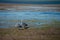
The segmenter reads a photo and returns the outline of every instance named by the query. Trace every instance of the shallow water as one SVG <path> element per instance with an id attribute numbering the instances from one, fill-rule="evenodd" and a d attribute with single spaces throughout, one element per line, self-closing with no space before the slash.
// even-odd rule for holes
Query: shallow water
<path id="1" fill-rule="evenodd" d="M 27 12 L 21 11 L 0 11 L 0 28 L 5 28 L 14 27 L 16 23 L 20 23 L 21 20 L 24 22 L 28 23 L 30 25 L 35 25 L 37 28 L 37 25 L 46 24 L 50 23 L 54 20 L 60 20 L 60 12 L 33 12 L 25 11 Z M 25 21 L 28 20 L 30 21 Z"/>

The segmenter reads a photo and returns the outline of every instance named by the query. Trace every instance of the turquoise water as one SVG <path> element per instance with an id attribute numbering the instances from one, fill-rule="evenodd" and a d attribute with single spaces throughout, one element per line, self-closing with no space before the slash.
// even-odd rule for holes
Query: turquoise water
<path id="1" fill-rule="evenodd" d="M 37 25 L 46 24 L 47 23 L 47 24 L 52 22 L 52 20 L 58 20 L 59 21 L 60 20 L 60 12 L 30 12 L 28 11 L 28 12 L 27 11 L 26 12 L 23 12 L 23 11 L 0 11 L 0 28 L 9 28 L 9 27 L 14 27 L 16 23 L 20 23 L 20 21 L 17 20 L 21 20 L 24 21 L 24 20 L 37 20 L 36 22 L 34 21 L 33 23 L 32 21 L 26 21 L 26 23 L 28 23 L 30 25 L 32 24 L 32 25 L 35 25 L 37 27 Z M 10 20 L 13 20 L 12 22 Z M 16 20 L 14 21 L 14 20 Z M 39 20 L 39 21 L 38 20 Z M 14 22 L 13 21 L 14 21 Z M 16 21 L 16 22 L 15 22 Z"/>
<path id="2" fill-rule="evenodd" d="M 34 1 L 30 0 L 31 1 L 25 0 L 20 1 L 16 0 L 15 1 L 13 0 L 0 0 L 0 3 L 5 3 L 16 4 L 60 4 L 60 1 L 56 0 L 57 1 L 47 1 L 43 0 L 45 1 L 39 0 L 35 0 L 37 1 L 33 0 Z"/>

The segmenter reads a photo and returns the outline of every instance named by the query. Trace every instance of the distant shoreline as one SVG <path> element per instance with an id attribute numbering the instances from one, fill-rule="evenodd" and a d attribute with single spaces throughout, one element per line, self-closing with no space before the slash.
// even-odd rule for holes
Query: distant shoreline
<path id="1" fill-rule="evenodd" d="M 45 11 L 52 10 L 59 11 L 60 13 L 60 4 L 10 4 L 4 3 L 0 3 L 0 10 L 27 10 L 40 11 Z"/>
<path id="2" fill-rule="evenodd" d="M 60 7 L 60 4 L 16 4 L 4 3 L 0 3 L 0 6 L 39 6 L 50 7 Z"/>

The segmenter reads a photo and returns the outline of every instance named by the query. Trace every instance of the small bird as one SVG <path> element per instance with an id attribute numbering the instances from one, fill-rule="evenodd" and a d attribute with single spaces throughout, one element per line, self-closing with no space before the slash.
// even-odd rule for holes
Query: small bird
<path id="1" fill-rule="evenodd" d="M 24 23 L 20 24 L 15 25 L 20 29 L 28 29 L 28 27 L 29 29 L 28 24 Z"/>

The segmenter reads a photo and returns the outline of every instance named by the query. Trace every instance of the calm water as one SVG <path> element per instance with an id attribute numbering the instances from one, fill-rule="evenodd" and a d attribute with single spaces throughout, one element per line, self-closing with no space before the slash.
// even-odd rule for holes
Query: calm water
<path id="1" fill-rule="evenodd" d="M 56 0 L 58 1 L 43 1 L 39 0 L 41 1 L 38 0 L 34 1 L 36 0 L 32 1 L 24 0 L 20 1 L 16 0 L 17 1 L 12 0 L 14 1 L 10 0 L 0 0 L 0 3 L 5 3 L 16 4 L 60 4 L 60 1 Z"/>
<path id="2" fill-rule="evenodd" d="M 19 11 L 0 11 L 0 28 L 3 28 L 14 27 L 14 26 L 16 23 L 20 23 L 19 19 L 20 20 L 23 20 L 21 21 L 27 20 L 31 20 L 29 21 L 24 21 L 27 23 L 31 25 L 31 24 L 36 26 L 37 27 L 36 25 L 46 24 L 47 23 L 51 23 L 53 19 L 54 20 L 60 20 L 60 12 L 31 12 L 27 11 L 29 12 L 25 11 L 27 12 Z M 12 20 L 13 20 L 13 21 L 12 22 Z M 33 20 L 33 21 L 32 22 L 32 20 Z M 34 20 L 35 20 L 35 21 L 34 22 Z M 39 21 L 38 22 L 38 20 L 39 20 Z"/>

